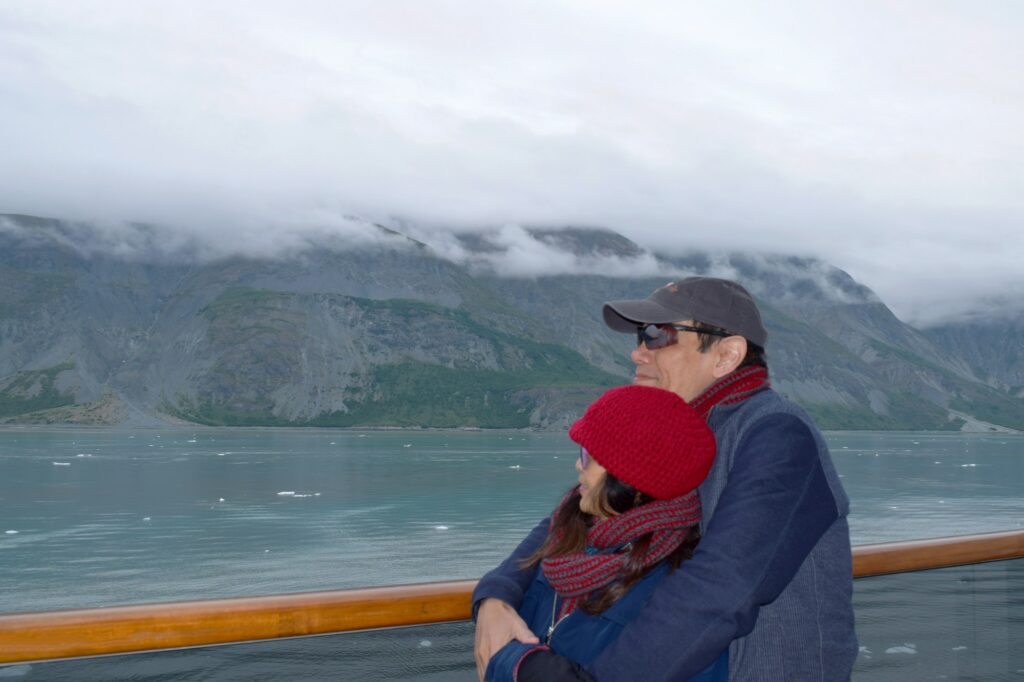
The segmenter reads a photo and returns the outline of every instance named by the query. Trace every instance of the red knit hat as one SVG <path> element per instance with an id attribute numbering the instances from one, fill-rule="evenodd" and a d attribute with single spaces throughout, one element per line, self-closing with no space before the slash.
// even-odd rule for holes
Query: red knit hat
<path id="1" fill-rule="evenodd" d="M 695 489 L 707 476 L 715 456 L 715 438 L 702 417 L 679 396 L 667 390 L 645 386 L 629 385 L 609 390 L 589 406 L 582 418 L 573 424 L 569 432 L 570 438 L 584 447 L 595 460 L 621 481 L 657 499 L 672 499 Z"/>

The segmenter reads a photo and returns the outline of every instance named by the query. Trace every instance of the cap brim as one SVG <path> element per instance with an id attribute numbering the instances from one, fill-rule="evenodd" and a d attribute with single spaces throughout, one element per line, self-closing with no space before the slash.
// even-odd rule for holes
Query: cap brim
<path id="1" fill-rule="evenodd" d="M 664 306 L 648 299 L 641 300 L 609 301 L 603 307 L 603 317 L 607 326 L 616 331 L 628 333 L 636 331 L 637 327 L 643 324 L 659 324 L 675 322 L 687 319 L 687 314 Z"/>

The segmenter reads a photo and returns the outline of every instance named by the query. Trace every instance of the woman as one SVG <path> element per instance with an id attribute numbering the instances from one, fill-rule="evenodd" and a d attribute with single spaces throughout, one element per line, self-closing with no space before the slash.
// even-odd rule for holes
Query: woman
<path id="1" fill-rule="evenodd" d="M 491 682 L 537 682 L 555 679 L 591 679 L 584 669 L 617 636 L 625 624 L 637 615 L 660 580 L 691 556 L 699 538 L 700 504 L 696 488 L 708 473 L 715 455 L 714 437 L 702 418 L 678 396 L 666 390 L 641 386 L 626 386 L 609 390 L 591 406 L 569 431 L 570 438 L 580 445 L 579 482 L 553 511 L 548 537 L 539 550 L 525 561 L 524 568 L 533 566 L 535 578 L 518 612 L 542 643 L 530 645 L 513 640 L 491 657 L 485 677 Z M 690 680 L 704 682 L 727 680 L 727 650 L 711 666 Z M 667 661 L 674 653 L 665 651 Z"/>

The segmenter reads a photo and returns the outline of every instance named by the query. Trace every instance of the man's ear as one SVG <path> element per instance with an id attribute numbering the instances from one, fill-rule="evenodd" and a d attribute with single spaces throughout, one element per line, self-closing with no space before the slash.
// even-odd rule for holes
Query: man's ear
<path id="1" fill-rule="evenodd" d="M 713 348 L 715 355 L 715 363 L 713 369 L 716 378 L 724 377 L 737 369 L 747 354 L 747 340 L 741 336 L 730 336 L 720 340 Z"/>

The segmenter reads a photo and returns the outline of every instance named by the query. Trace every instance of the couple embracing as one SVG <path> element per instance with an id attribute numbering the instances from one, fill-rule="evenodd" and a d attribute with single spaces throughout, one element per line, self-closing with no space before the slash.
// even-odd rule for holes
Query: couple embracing
<path id="1" fill-rule="evenodd" d="M 473 594 L 478 673 L 491 682 L 675 682 L 848 680 L 858 651 L 853 619 L 851 552 L 847 519 L 849 503 L 820 433 L 803 410 L 770 389 L 764 349 L 768 337 L 755 301 L 742 286 L 724 279 L 692 277 L 665 285 L 643 300 L 609 302 L 603 309 L 604 321 L 613 329 L 638 335 L 631 359 L 637 367 L 633 385 L 612 389 L 592 404 L 568 434 L 580 447 L 576 485 L 503 563 L 482 578 Z"/>

